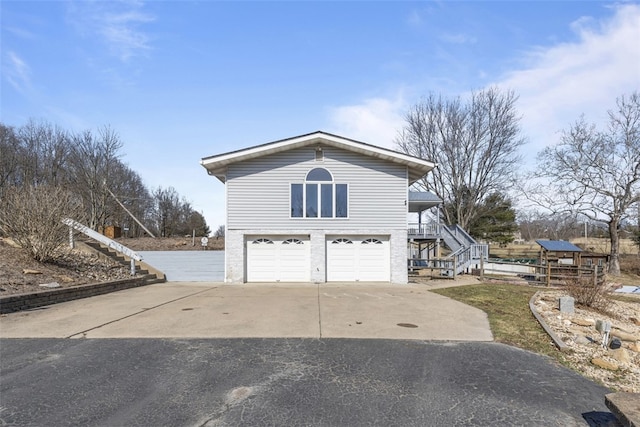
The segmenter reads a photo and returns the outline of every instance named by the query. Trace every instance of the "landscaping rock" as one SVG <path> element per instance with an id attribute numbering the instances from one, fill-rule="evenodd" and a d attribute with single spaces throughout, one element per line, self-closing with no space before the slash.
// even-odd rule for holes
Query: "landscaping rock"
<path id="1" fill-rule="evenodd" d="M 41 284 L 38 286 L 45 288 L 58 288 L 62 286 L 58 283 L 56 282 L 52 282 L 50 283 Z"/>
<path id="2" fill-rule="evenodd" d="M 611 304 L 606 313 L 596 311 L 584 306 L 575 306 L 575 313 L 571 315 L 561 314 L 554 305 L 561 296 L 565 295 L 562 290 L 550 290 L 539 293 L 536 303 L 547 293 L 547 301 L 554 301 L 548 304 L 551 310 L 539 312 L 548 326 L 566 345 L 569 350 L 565 355 L 572 367 L 588 377 L 620 392 L 640 393 L 640 350 L 640 342 L 640 327 L 635 325 L 630 318 L 640 318 L 639 304 L 640 300 L 630 299 L 612 299 Z M 601 345 L 604 334 L 596 332 L 595 325 L 595 319 L 600 319 L 600 329 L 604 330 L 605 321 L 611 325 L 613 331 L 625 332 L 637 337 L 635 341 L 623 341 L 618 338 L 630 359 L 630 363 L 623 363 L 612 358 L 610 349 Z M 568 329 L 562 321 L 567 318 L 571 319 L 573 323 Z M 592 359 L 600 359 L 605 362 L 596 361 L 592 364 Z M 609 369 L 603 368 L 596 364 L 606 365 Z M 616 355 L 624 360 L 626 355 Z M 614 373 L 611 369 L 619 369 Z M 623 368 L 624 374 L 619 374 Z"/>
<path id="3" fill-rule="evenodd" d="M 579 345 L 587 345 L 591 343 L 592 342 L 590 339 L 583 335 L 577 335 L 574 340 L 575 343 Z"/>
<path id="4" fill-rule="evenodd" d="M 591 361 L 592 364 L 601 368 L 612 371 L 616 371 L 620 368 L 619 367 L 616 363 L 607 361 L 607 360 L 600 358 L 595 357 Z"/>
<path id="5" fill-rule="evenodd" d="M 626 349 L 622 348 L 617 348 L 619 349 L 612 350 L 608 352 L 608 355 L 617 361 L 623 364 L 629 364 L 631 361 L 629 354 Z"/>
<path id="6" fill-rule="evenodd" d="M 595 325 L 595 321 L 596 320 L 587 318 L 588 319 L 576 318 L 570 320 L 577 325 L 586 327 L 590 327 Z"/>
<path id="7" fill-rule="evenodd" d="M 640 342 L 637 341 L 630 344 L 629 344 L 627 348 L 632 351 L 638 353 L 640 353 Z"/>
<path id="8" fill-rule="evenodd" d="M 615 329 L 613 329 L 610 333 L 611 336 L 616 337 L 623 341 L 634 342 L 640 340 L 640 337 Z"/>

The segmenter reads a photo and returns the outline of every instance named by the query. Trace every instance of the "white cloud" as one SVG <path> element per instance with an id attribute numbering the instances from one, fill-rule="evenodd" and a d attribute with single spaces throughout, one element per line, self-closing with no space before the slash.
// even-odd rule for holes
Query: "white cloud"
<path id="1" fill-rule="evenodd" d="M 98 37 L 107 47 L 110 53 L 125 62 L 131 58 L 147 51 L 151 48 L 149 35 L 140 29 L 140 26 L 155 21 L 155 17 L 142 11 L 144 3 L 140 1 L 104 1 L 75 2 L 70 4 L 69 13 L 70 22 L 83 34 L 92 37 Z"/>
<path id="2" fill-rule="evenodd" d="M 31 70 L 29 66 L 19 55 L 12 51 L 8 51 L 5 56 L 5 61 L 3 61 L 3 74 L 9 83 L 18 91 L 23 93 L 31 90 Z"/>
<path id="3" fill-rule="evenodd" d="M 404 126 L 404 116 L 407 106 L 401 94 L 397 94 L 393 99 L 379 98 L 366 99 L 362 103 L 331 108 L 329 116 L 331 127 L 330 132 L 346 137 L 379 146 L 393 149 L 398 132 Z"/>
<path id="4" fill-rule="evenodd" d="M 525 56 L 525 66 L 508 74 L 500 81 L 496 82 L 498 86 L 514 90 L 520 97 L 518 109 L 523 116 L 523 129 L 530 141 L 528 148 L 532 154 L 557 141 L 560 130 L 565 129 L 583 114 L 588 121 L 602 123 L 606 118 L 606 111 L 614 106 L 616 97 L 640 89 L 640 50 L 637 45 L 640 38 L 640 6 L 631 4 L 615 7 L 613 17 L 598 21 L 589 17 L 581 17 L 570 26 L 579 38 L 576 42 L 559 44 L 546 48 L 536 48 Z"/>
<path id="5" fill-rule="evenodd" d="M 615 7 L 612 16 L 598 20 L 588 17 L 582 17 L 571 24 L 571 29 L 576 33 L 577 41 L 569 43 L 561 43 L 545 48 L 533 48 L 525 54 L 522 66 L 489 85 L 512 90 L 520 97 L 517 108 L 522 117 L 523 134 L 531 141 L 526 147 L 526 156 L 530 161 L 543 147 L 558 142 L 559 133 L 584 114 L 588 121 L 603 124 L 607 117 L 607 110 L 613 108 L 617 97 L 640 89 L 640 50 L 637 43 L 640 38 L 640 5 L 628 4 Z M 329 118 L 335 133 L 381 146 L 393 148 L 393 142 L 404 123 L 404 116 L 410 104 L 417 101 L 418 92 L 408 100 L 401 91 L 395 96 L 364 99 L 351 105 L 334 107 L 330 111 Z"/>

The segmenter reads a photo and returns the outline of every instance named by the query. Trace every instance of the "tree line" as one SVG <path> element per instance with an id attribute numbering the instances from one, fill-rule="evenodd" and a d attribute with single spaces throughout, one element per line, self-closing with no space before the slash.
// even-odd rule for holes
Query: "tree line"
<path id="1" fill-rule="evenodd" d="M 518 98 L 514 92 L 493 87 L 472 93 L 467 99 L 430 94 L 410 108 L 395 143 L 399 151 L 434 162 L 438 166 L 415 185 L 419 188 L 433 192 L 444 201 L 436 220 L 449 224 L 459 224 L 477 239 L 488 242 L 507 243 L 513 240 L 518 227 L 524 238 L 565 238 L 583 223 L 611 240 L 610 274 L 619 274 L 619 240 L 622 233 L 631 229 L 631 221 L 638 218 L 640 199 L 640 94 L 636 92 L 618 97 L 604 128 L 588 123 L 582 116 L 561 133 L 560 137 L 537 154 L 535 167 L 526 171 L 520 150 L 528 142 L 522 132 L 516 105 Z M 17 128 L 0 124 L 0 232 L 6 229 L 7 217 L 23 208 L 20 203 L 36 200 L 41 204 L 53 198 L 51 210 L 60 208 L 59 200 L 68 200 L 76 218 L 96 230 L 108 225 L 120 225 L 129 229 L 129 236 L 142 236 L 145 232 L 131 218 L 127 210 L 159 236 L 184 235 L 196 230 L 197 235 L 208 235 L 210 231 L 203 217 L 172 187 L 148 190 L 138 174 L 121 161 L 122 142 L 116 132 L 107 125 L 95 131 L 70 132 L 48 123 L 31 120 Z M 224 228 L 220 228 L 215 236 L 224 235 Z M 521 207 L 518 213 L 514 206 L 516 201 Z"/>
<path id="2" fill-rule="evenodd" d="M 144 236 L 146 228 L 156 236 L 166 237 L 189 234 L 195 230 L 197 235 L 208 235 L 210 230 L 202 214 L 193 209 L 190 203 L 172 187 L 149 189 L 139 174 L 122 161 L 123 143 L 117 132 L 107 125 L 94 130 L 71 132 L 48 122 L 31 119 L 22 126 L 15 127 L 0 123 L 0 230 L 6 232 L 8 218 L 17 214 L 16 209 L 30 209 L 23 205 L 32 199 L 40 206 L 53 204 L 62 197 L 69 197 L 68 210 L 76 219 L 97 231 L 111 225 L 121 227 L 129 237 Z M 131 216 L 138 219 L 144 226 L 139 225 Z"/>
<path id="3" fill-rule="evenodd" d="M 470 99 L 447 98 L 432 93 L 410 108 L 405 117 L 405 124 L 395 143 L 401 152 L 436 162 L 437 168 L 417 183 L 418 187 L 435 193 L 444 203 L 438 219 L 449 224 L 458 224 L 469 231 L 472 236 L 490 242 L 506 243 L 512 240 L 518 227 L 513 201 L 518 201 L 524 207 L 519 214 L 523 233 L 535 238 L 553 238 L 560 235 L 550 224 L 558 225 L 570 218 L 573 223 L 586 222 L 592 226 L 604 225 L 611 244 L 609 273 L 619 274 L 619 237 L 634 217 L 638 220 L 640 197 L 640 94 L 636 92 L 618 97 L 615 108 L 607 112 L 608 120 L 605 128 L 600 128 L 581 117 L 562 132 L 560 138 L 537 154 L 535 167 L 526 171 L 519 150 L 527 142 L 521 131 L 516 105 L 518 97 L 511 91 L 489 88 L 471 94 Z"/>

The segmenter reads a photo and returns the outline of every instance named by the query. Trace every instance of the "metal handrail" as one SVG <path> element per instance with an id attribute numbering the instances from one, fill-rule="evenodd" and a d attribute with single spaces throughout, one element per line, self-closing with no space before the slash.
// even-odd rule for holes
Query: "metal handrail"
<path id="1" fill-rule="evenodd" d="M 142 261 L 142 256 L 132 250 L 121 244 L 95 231 L 89 227 L 69 218 L 65 218 L 61 221 L 70 228 L 69 239 L 70 237 L 70 244 L 73 248 L 73 234 L 72 230 L 76 230 L 95 240 L 111 249 L 112 249 L 130 258 L 131 262 L 131 276 L 135 275 L 135 261 Z"/>

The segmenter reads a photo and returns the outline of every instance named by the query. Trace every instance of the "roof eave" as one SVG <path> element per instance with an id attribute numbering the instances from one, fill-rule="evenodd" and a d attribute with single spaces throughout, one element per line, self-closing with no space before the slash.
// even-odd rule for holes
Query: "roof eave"
<path id="1" fill-rule="evenodd" d="M 210 175 L 214 175 L 221 179 L 216 172 L 231 164 L 281 152 L 297 148 L 321 143 L 322 144 L 336 147 L 406 165 L 409 169 L 409 178 L 410 184 L 416 182 L 435 167 L 435 163 L 401 153 L 319 131 L 313 133 L 252 147 L 214 156 L 203 158 L 200 163 L 206 168 Z"/>

